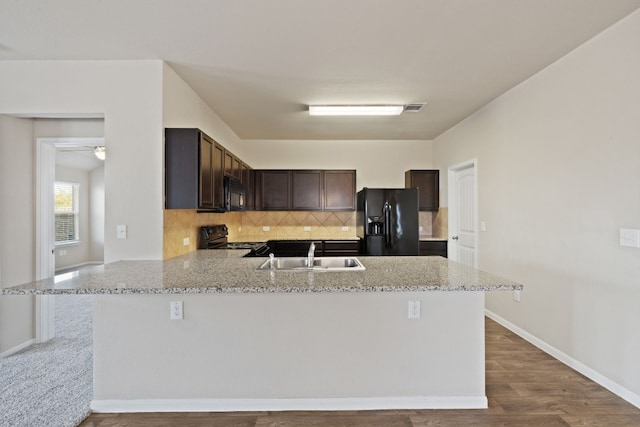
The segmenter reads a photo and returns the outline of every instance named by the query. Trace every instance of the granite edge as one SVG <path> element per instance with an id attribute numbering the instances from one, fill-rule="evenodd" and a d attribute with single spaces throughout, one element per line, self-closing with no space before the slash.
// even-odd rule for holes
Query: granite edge
<path id="1" fill-rule="evenodd" d="M 82 295 L 92 294 L 99 295 L 139 295 L 172 294 L 263 294 L 286 293 L 347 293 L 351 292 L 378 293 L 403 292 L 417 292 L 440 291 L 444 292 L 461 291 L 498 291 L 523 290 L 523 284 L 510 284 L 508 285 L 469 285 L 447 286 L 434 285 L 424 286 L 352 286 L 310 287 L 306 288 L 297 286 L 287 287 L 278 286 L 270 287 L 200 287 L 142 288 L 89 288 L 67 289 L 16 289 L 8 288 L 2 289 L 1 295 L 71 295 L 75 294 Z"/>

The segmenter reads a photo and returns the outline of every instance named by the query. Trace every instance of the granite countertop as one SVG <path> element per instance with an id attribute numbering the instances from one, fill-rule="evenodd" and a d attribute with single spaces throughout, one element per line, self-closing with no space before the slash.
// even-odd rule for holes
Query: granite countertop
<path id="1" fill-rule="evenodd" d="M 497 291 L 523 289 L 521 284 L 439 257 L 377 257 L 357 256 L 367 269 L 363 271 L 310 272 L 256 271 L 257 267 L 264 262 L 266 258 L 241 258 L 248 250 L 200 250 L 164 261 L 121 261 L 82 270 L 78 272 L 3 289 L 1 294 L 10 295 L 67 294 L 186 294 L 209 293 L 304 293 L 327 292 L 405 292 L 428 291 Z"/>
<path id="2" fill-rule="evenodd" d="M 425 235 L 420 235 L 419 237 L 419 241 L 448 241 L 448 238 L 444 237 L 437 237 Z"/>

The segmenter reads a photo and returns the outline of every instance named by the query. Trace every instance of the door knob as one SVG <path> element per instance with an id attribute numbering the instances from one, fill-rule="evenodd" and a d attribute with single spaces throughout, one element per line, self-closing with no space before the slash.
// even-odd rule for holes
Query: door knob
<path id="1" fill-rule="evenodd" d="M 458 240 L 458 236 L 452 236 L 452 240 Z"/>

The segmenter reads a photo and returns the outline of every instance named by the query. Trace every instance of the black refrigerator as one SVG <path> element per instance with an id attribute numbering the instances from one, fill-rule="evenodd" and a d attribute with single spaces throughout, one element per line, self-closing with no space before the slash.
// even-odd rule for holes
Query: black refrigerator
<path id="1" fill-rule="evenodd" d="M 379 189 L 363 188 L 357 195 L 356 231 L 361 240 L 361 254 L 366 255 L 419 255 L 419 225 L 418 188 L 402 189 Z"/>

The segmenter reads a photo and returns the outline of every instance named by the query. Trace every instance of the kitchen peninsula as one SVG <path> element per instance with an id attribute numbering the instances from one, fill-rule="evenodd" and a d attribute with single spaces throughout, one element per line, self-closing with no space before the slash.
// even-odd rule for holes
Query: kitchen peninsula
<path id="1" fill-rule="evenodd" d="M 98 294 L 94 307 L 94 412 L 160 411 L 200 411 L 429 408 L 482 408 L 487 406 L 484 383 L 484 291 L 503 291 L 523 288 L 517 283 L 438 257 L 358 257 L 366 269 L 352 272 L 305 272 L 255 271 L 264 259 L 242 258 L 243 250 L 199 251 L 164 261 L 122 261 L 93 268 L 56 282 L 49 279 L 1 290 L 5 294 Z M 184 320 L 170 320 L 170 302 L 183 301 Z"/>

